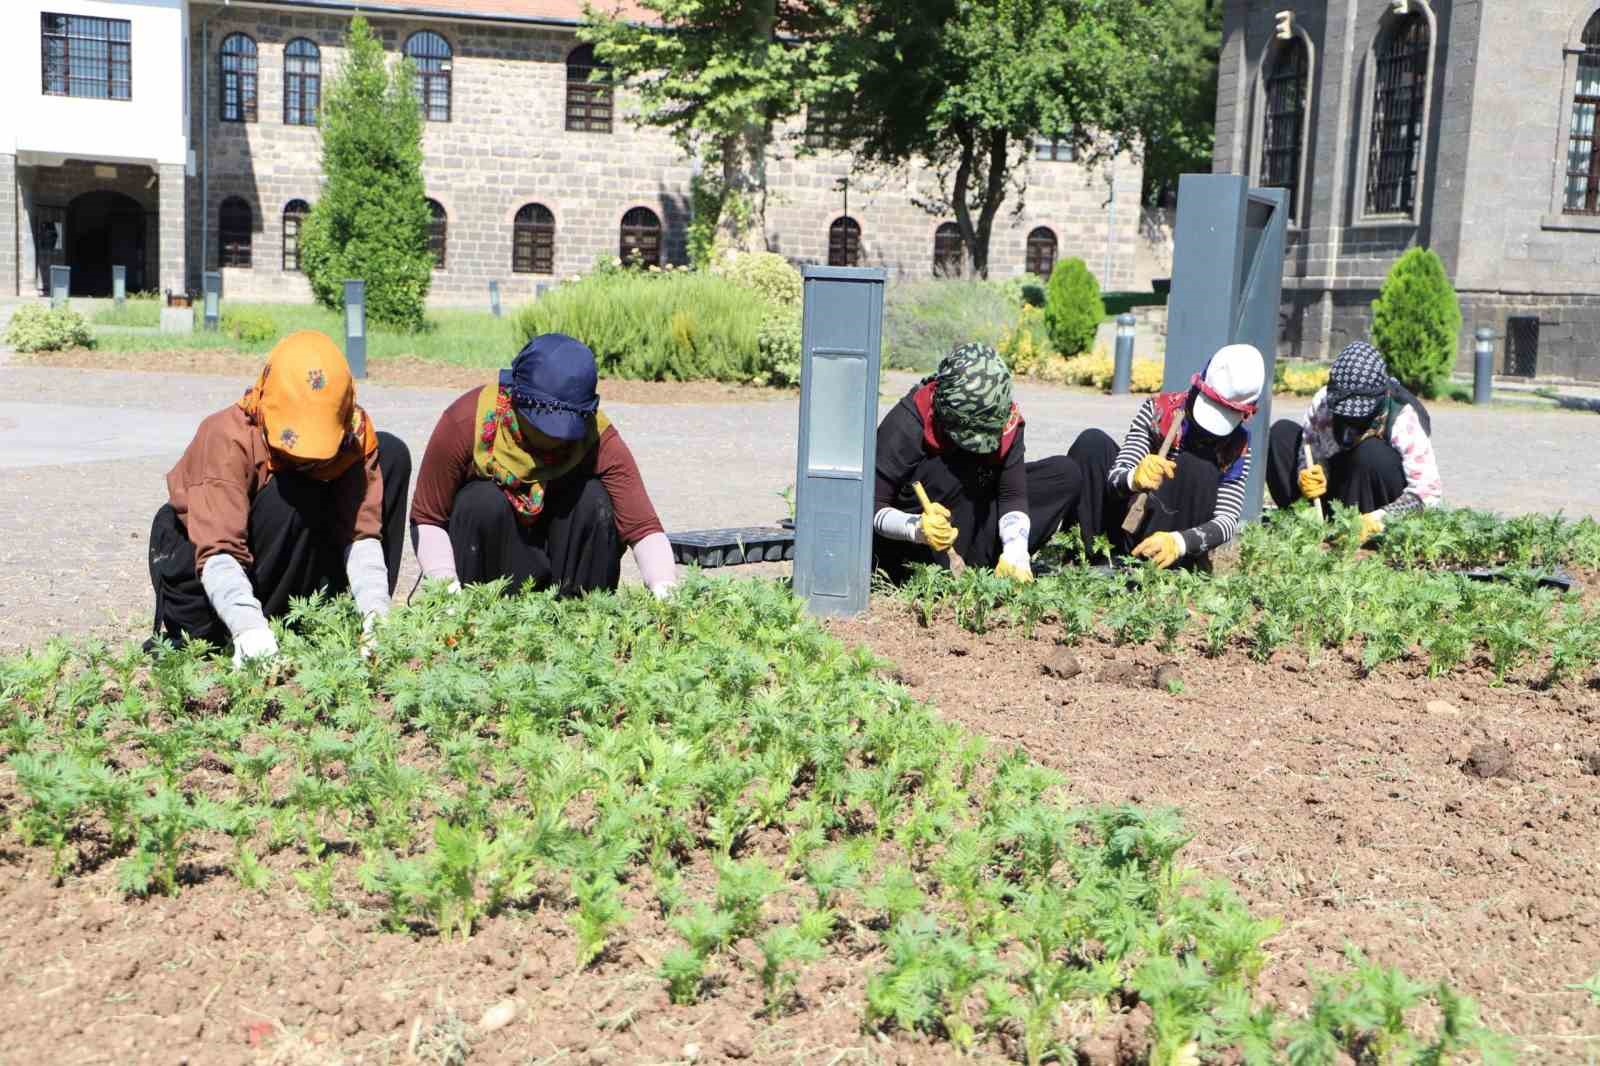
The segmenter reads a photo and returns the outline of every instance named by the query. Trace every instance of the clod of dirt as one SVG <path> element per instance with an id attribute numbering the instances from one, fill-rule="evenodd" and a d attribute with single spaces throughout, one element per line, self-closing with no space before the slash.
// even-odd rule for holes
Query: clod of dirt
<path id="1" fill-rule="evenodd" d="M 1111 661 L 1103 665 L 1096 679 L 1099 683 L 1114 684 L 1145 684 L 1149 675 L 1145 672 L 1147 668 L 1142 667 L 1135 663 Z"/>
<path id="2" fill-rule="evenodd" d="M 1462 765 L 1463 771 L 1470 776 L 1485 780 L 1500 777 L 1510 778 L 1514 776 L 1514 759 L 1510 748 L 1505 742 L 1474 745 Z"/>
<path id="3" fill-rule="evenodd" d="M 1058 648 L 1041 663 L 1041 670 L 1044 675 L 1064 680 L 1070 679 L 1081 673 L 1083 668 L 1077 656 L 1065 648 Z"/>
<path id="4" fill-rule="evenodd" d="M 1162 664 L 1155 669 L 1153 681 L 1155 688 L 1171 693 L 1176 693 L 1182 691 L 1184 683 L 1181 671 L 1177 663 L 1172 662 Z"/>
<path id="5" fill-rule="evenodd" d="M 491 1032 L 502 1028 L 509 1024 L 515 1019 L 517 1012 L 517 1004 L 511 1000 L 503 1000 L 486 1009 L 479 1020 L 478 1027 L 482 1032 Z"/>
<path id="6" fill-rule="evenodd" d="M 1426 703 L 1425 710 L 1430 714 L 1451 717 L 1459 717 L 1461 713 L 1459 709 L 1449 702 L 1442 700 L 1431 700 Z"/>
<path id="7" fill-rule="evenodd" d="M 1592 776 L 1600 776 L 1600 751 L 1592 751 L 1579 756 L 1585 774 Z"/>

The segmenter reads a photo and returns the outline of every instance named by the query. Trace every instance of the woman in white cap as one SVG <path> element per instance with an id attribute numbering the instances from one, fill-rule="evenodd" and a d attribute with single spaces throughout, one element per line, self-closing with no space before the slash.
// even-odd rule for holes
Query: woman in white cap
<path id="1" fill-rule="evenodd" d="M 1240 522 L 1251 461 L 1250 438 L 1245 423 L 1253 413 L 1263 385 L 1265 367 L 1259 350 L 1245 343 L 1217 350 L 1202 374 L 1195 374 L 1188 390 L 1159 394 L 1141 404 L 1119 448 L 1108 434 L 1093 428 L 1081 434 L 1069 453 L 1083 467 L 1085 488 L 1080 505 L 1080 525 L 1086 545 L 1104 534 L 1118 551 L 1149 560 L 1165 570 L 1183 560 L 1195 561 L 1233 538 Z M 1143 522 L 1133 533 L 1124 532 L 1123 523 L 1134 496 L 1149 493 Z M 1176 430 L 1166 459 L 1159 454 L 1162 443 Z"/>
<path id="2" fill-rule="evenodd" d="M 1363 341 L 1347 345 L 1330 368 L 1329 384 L 1317 393 L 1301 421 L 1281 420 L 1272 426 L 1265 481 L 1277 506 L 1284 509 L 1300 498 L 1335 500 L 1362 511 L 1364 539 L 1382 532 L 1386 520 L 1443 502 L 1442 484 L 1431 438 L 1431 421 L 1423 403 L 1390 375 L 1381 351 Z M 1312 453 L 1309 463 L 1304 457 L 1307 446 Z"/>

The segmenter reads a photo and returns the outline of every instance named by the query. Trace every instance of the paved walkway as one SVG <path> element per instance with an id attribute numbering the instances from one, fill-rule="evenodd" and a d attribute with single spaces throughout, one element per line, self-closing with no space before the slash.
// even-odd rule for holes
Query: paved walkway
<path id="1" fill-rule="evenodd" d="M 213 376 L 50 369 L 0 364 L 0 648 L 32 643 L 54 634 L 121 635 L 147 627 L 150 598 L 144 553 L 150 518 L 165 498 L 164 477 L 201 418 L 238 398 L 247 381 Z M 607 406 L 638 458 L 656 505 L 669 529 L 772 523 L 786 513 L 780 494 L 794 482 L 797 399 L 770 402 L 696 405 L 624 404 Z M 1600 515 L 1600 418 L 1584 413 L 1512 409 L 1481 411 L 1451 407 L 1435 412 L 1435 432 L 1450 500 L 1511 513 L 1535 510 Z M 1118 435 L 1140 401 L 1025 384 L 1018 395 L 1028 417 L 1030 455 L 1063 452 L 1081 429 L 1098 424 Z M 435 420 L 455 391 L 370 386 L 360 396 L 379 424 L 407 441 L 418 461 Z M 898 398 L 913 379 L 893 374 L 883 391 L 886 404 Z M 408 554 L 405 589 L 414 576 Z"/>

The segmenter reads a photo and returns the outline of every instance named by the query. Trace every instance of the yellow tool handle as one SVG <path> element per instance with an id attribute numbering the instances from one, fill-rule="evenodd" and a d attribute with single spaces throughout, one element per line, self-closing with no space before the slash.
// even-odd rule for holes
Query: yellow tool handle
<path id="1" fill-rule="evenodd" d="M 952 548 L 946 551 L 952 574 L 959 575 L 965 570 L 965 563 L 961 556 Z M 932 507 L 932 503 L 924 487 L 920 481 L 915 481 L 912 487 L 925 513 Z"/>

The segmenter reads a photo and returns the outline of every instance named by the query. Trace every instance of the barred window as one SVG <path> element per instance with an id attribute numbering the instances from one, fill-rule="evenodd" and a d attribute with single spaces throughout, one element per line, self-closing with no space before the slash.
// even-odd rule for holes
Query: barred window
<path id="1" fill-rule="evenodd" d="M 1078 157 L 1076 143 L 1071 136 L 1064 134 L 1057 134 L 1049 136 L 1041 136 L 1035 139 L 1034 158 L 1043 161 L 1076 161 Z"/>
<path id="2" fill-rule="evenodd" d="M 221 74 L 220 83 L 222 120 L 228 122 L 257 122 L 257 45 L 253 39 L 243 33 L 234 33 L 223 39 L 220 56 Z"/>
<path id="3" fill-rule="evenodd" d="M 448 222 L 446 209 L 438 202 L 430 198 L 426 200 L 431 217 L 428 234 L 429 246 L 434 258 L 434 269 L 443 271 L 446 267 L 447 233 Z"/>
<path id="4" fill-rule="evenodd" d="M 814 105 L 807 108 L 804 135 L 804 142 L 807 147 L 818 149 L 830 149 L 839 147 L 843 140 L 842 121 L 838 111 L 821 105 Z"/>
<path id="5" fill-rule="evenodd" d="M 555 222 L 553 214 L 541 204 L 532 203 L 523 206 L 514 217 L 513 230 L 513 273 L 553 274 Z"/>
<path id="6" fill-rule="evenodd" d="M 621 224 L 620 257 L 625 265 L 659 266 L 661 262 L 661 221 L 654 211 L 644 207 L 636 207 L 625 213 Z"/>
<path id="7" fill-rule="evenodd" d="M 1030 273 L 1048 279 L 1053 271 L 1057 254 L 1057 238 L 1054 232 L 1046 227 L 1037 227 L 1028 234 L 1026 246 L 1025 269 Z"/>
<path id="8" fill-rule="evenodd" d="M 283 120 L 286 125 L 317 126 L 320 106 L 320 50 L 316 44 L 305 38 L 297 38 L 286 45 L 284 56 L 284 103 Z"/>
<path id="9" fill-rule="evenodd" d="M 248 203 L 240 197 L 228 197 L 222 201 L 219 210 L 218 230 L 219 240 L 219 266 L 224 267 L 247 268 L 252 267 L 253 214 Z"/>
<path id="10" fill-rule="evenodd" d="M 282 218 L 283 242 L 282 269 L 286 272 L 298 272 L 302 270 L 300 258 L 300 240 L 303 221 L 310 212 L 310 205 L 305 200 L 293 199 L 285 205 Z"/>
<path id="11" fill-rule="evenodd" d="M 1586 25 L 1581 39 L 1585 49 L 1578 60 L 1568 151 L 1565 212 L 1575 214 L 1600 214 L 1600 152 L 1596 151 L 1596 119 L 1600 104 L 1600 14 L 1596 14 Z"/>
<path id="12" fill-rule="evenodd" d="M 45 13 L 41 16 L 42 94 L 127 101 L 131 98 L 131 22 L 127 20 Z"/>
<path id="13" fill-rule="evenodd" d="M 610 66 L 596 59 L 593 46 L 585 44 L 575 49 L 568 55 L 566 62 L 566 109 L 565 128 L 569 131 L 582 132 L 611 133 L 613 129 L 613 87 L 609 79 Z M 595 71 L 601 72 L 599 81 L 590 80 Z"/>
<path id="14" fill-rule="evenodd" d="M 1274 57 L 1274 62 L 1264 78 L 1265 110 L 1263 121 L 1260 184 L 1264 187 L 1280 187 L 1287 190 L 1289 218 L 1298 218 L 1298 189 L 1306 115 L 1308 106 L 1308 71 L 1307 52 L 1304 42 L 1296 38 L 1281 44 Z"/>
<path id="15" fill-rule="evenodd" d="M 861 228 L 856 221 L 848 216 L 842 216 L 831 224 L 829 232 L 828 266 L 856 267 L 861 263 Z"/>
<path id="16" fill-rule="evenodd" d="M 425 120 L 437 122 L 449 122 L 451 118 L 451 87 L 452 49 L 444 37 L 432 31 L 420 31 L 411 35 L 405 42 L 404 53 L 411 61 L 416 71 L 415 92 Z"/>
<path id="17" fill-rule="evenodd" d="M 937 228 L 934 241 L 934 275 L 941 277 L 958 278 L 962 275 L 963 261 L 963 251 L 958 223 L 946 221 Z"/>
<path id="18" fill-rule="evenodd" d="M 1373 113 L 1369 136 L 1366 211 L 1372 214 L 1408 213 L 1414 210 L 1417 192 L 1416 183 L 1421 157 L 1429 44 L 1429 25 L 1424 17 L 1415 13 L 1397 20 L 1386 33 L 1375 53 L 1376 62 Z"/>

